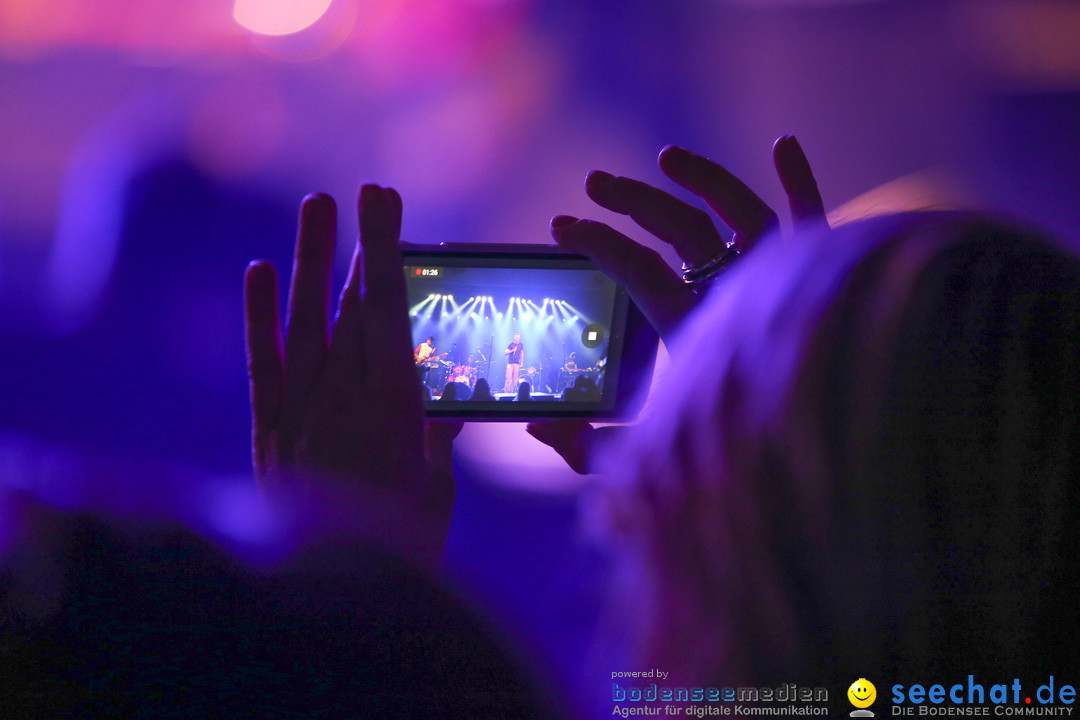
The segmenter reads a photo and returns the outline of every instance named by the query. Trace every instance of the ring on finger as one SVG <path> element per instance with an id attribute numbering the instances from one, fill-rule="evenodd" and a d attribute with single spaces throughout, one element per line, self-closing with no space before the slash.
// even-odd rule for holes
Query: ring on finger
<path id="1" fill-rule="evenodd" d="M 693 265 L 685 263 L 682 266 L 682 281 L 693 288 L 693 292 L 702 292 L 706 286 L 734 265 L 741 256 L 734 240 L 729 240 L 718 254 L 707 262 L 701 265 Z"/>

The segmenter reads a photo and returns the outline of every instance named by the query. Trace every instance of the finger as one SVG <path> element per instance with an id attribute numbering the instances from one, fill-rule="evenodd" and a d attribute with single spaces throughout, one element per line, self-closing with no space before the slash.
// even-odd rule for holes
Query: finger
<path id="1" fill-rule="evenodd" d="M 649 321 L 662 336 L 666 335 L 689 313 L 695 302 L 695 297 L 689 286 L 682 282 L 657 252 L 637 243 L 603 223 L 564 216 L 556 216 L 551 223 L 552 236 L 560 246 L 585 255 L 592 259 L 599 268 L 624 287 Z"/>
<path id="2" fill-rule="evenodd" d="M 558 453 L 574 471 L 580 474 L 587 474 L 600 471 L 594 465 L 594 459 L 604 444 L 609 442 L 624 431 L 624 427 L 614 426 L 595 428 L 584 420 L 557 420 L 529 423 L 526 427 L 526 432 Z"/>
<path id="3" fill-rule="evenodd" d="M 349 272 L 339 300 L 338 312 L 334 325 L 327 365 L 328 381 L 339 387 L 343 381 L 352 382 L 358 381 L 363 371 L 363 339 L 361 331 L 361 308 L 360 304 L 361 268 L 361 248 L 357 242 L 350 264 Z"/>
<path id="4" fill-rule="evenodd" d="M 329 330 L 328 323 L 336 232 L 336 207 L 332 197 L 322 194 L 308 195 L 302 203 L 290 290 L 285 351 L 285 362 L 287 370 L 287 395 L 291 398 L 306 395 L 321 371 L 328 345 Z"/>
<path id="5" fill-rule="evenodd" d="M 362 331 L 366 340 L 367 354 L 365 360 L 369 368 L 394 369 L 411 368 L 411 340 L 407 306 L 407 294 L 401 255 L 398 245 L 402 214 L 401 198 L 395 190 L 369 184 L 362 187 L 359 195 L 360 239 L 362 247 L 363 288 L 362 297 Z"/>
<path id="6" fill-rule="evenodd" d="M 645 183 L 625 177 L 618 177 L 599 170 L 590 172 L 586 180 L 586 192 L 593 201 L 611 211 L 627 215 L 644 229 L 659 238 L 673 245 L 680 257 L 687 263 L 697 265 L 706 263 L 717 255 L 726 246 L 711 218 L 706 212 Z"/>
<path id="7" fill-rule="evenodd" d="M 827 227 L 826 215 L 821 195 L 810 165 L 799 143 L 792 134 L 780 138 L 774 143 L 773 150 L 774 165 L 787 195 L 793 224 L 797 226 L 818 226 Z"/>
<path id="8" fill-rule="evenodd" d="M 571 469 L 580 474 L 589 474 L 590 468 L 589 463 L 592 437 L 596 430 L 585 420 L 557 420 L 553 421 L 530 423 L 526 425 L 526 432 L 544 444 L 555 450 L 566 462 Z"/>
<path id="9" fill-rule="evenodd" d="M 706 202 L 735 233 L 734 241 L 741 252 L 747 251 L 762 237 L 779 226 L 777 216 L 750 188 L 721 166 L 705 158 L 675 146 L 667 146 L 660 154 L 658 159 L 662 171 L 675 182 L 703 198 Z"/>
<path id="10" fill-rule="evenodd" d="M 284 382 L 283 344 L 279 319 L 277 275 L 272 265 L 264 261 L 256 261 L 249 265 L 245 274 L 245 323 L 249 382 L 253 429 L 253 457 L 257 472 L 266 468 L 266 437 L 276 426 L 280 415 Z"/>
<path id="11" fill-rule="evenodd" d="M 428 462 L 437 497 L 452 502 L 455 492 L 455 482 L 453 468 L 452 443 L 462 430 L 464 423 L 456 421 L 428 421 L 425 425 L 425 449 Z"/>

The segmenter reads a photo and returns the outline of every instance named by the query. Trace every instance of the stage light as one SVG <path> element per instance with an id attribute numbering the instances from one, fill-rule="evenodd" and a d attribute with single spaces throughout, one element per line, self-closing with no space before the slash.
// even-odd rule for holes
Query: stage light
<path id="1" fill-rule="evenodd" d="M 436 301 L 436 296 L 432 294 L 423 300 L 410 308 L 410 312 L 416 313 L 418 314 L 431 306 L 433 306 Z"/>

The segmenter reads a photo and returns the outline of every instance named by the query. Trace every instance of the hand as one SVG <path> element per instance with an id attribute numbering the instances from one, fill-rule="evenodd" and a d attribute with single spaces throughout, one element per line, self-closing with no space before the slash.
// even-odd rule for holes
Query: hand
<path id="1" fill-rule="evenodd" d="M 551 220 L 551 235 L 560 246 L 587 255 L 603 270 L 624 287 L 664 340 L 669 338 L 701 298 L 667 265 L 656 251 L 639 244 L 604 223 L 558 215 Z M 706 264 L 726 247 L 709 214 L 645 183 L 593 170 L 586 178 L 586 192 L 593 201 L 608 210 L 627 215 L 649 233 L 671 244 L 684 262 L 693 265 Z M 667 146 L 658 157 L 660 168 L 670 179 L 701 197 L 734 233 L 733 240 L 741 254 L 748 253 L 756 242 L 778 227 L 777 215 L 748 187 L 717 163 L 674 146 Z M 788 198 L 794 227 L 827 227 L 823 202 L 807 158 L 793 136 L 780 137 L 773 145 L 773 161 Z M 579 473 L 587 473 L 594 446 L 604 434 L 581 420 L 529 424 L 528 432 L 553 448 Z"/>
<path id="2" fill-rule="evenodd" d="M 289 298 L 287 332 L 283 341 L 279 318 L 277 274 L 269 263 L 258 261 L 249 265 L 245 278 L 247 345 L 253 421 L 253 462 L 257 480 L 269 497 L 314 502 L 324 524 L 379 541 L 425 565 L 437 563 L 445 543 L 454 501 L 451 444 L 462 425 L 435 422 L 425 428 L 421 393 L 411 353 L 405 282 L 398 245 L 402 203 L 396 191 L 365 184 L 359 195 L 360 234 L 331 335 L 328 321 L 336 230 L 336 206 L 331 196 L 309 195 L 302 204 Z"/>
<path id="3" fill-rule="evenodd" d="M 615 280 L 623 285 L 662 337 L 668 337 L 700 299 L 663 260 L 659 254 L 600 222 L 556 215 L 551 222 L 551 234 L 559 245 L 586 255 Z M 643 182 L 594 170 L 586 178 L 586 191 L 591 199 L 602 207 L 628 216 L 644 229 L 673 246 L 683 261 L 693 265 L 705 264 L 720 253 L 726 245 L 708 213 Z M 741 253 L 747 253 L 759 239 L 778 227 L 777 215 L 749 188 L 717 163 L 674 146 L 667 146 L 657 158 L 661 169 L 672 180 L 701 197 L 734 232 L 733 240 Z M 774 163 L 788 197 L 794 224 L 826 226 L 823 203 L 807 159 L 793 136 L 779 138 L 773 146 Z"/>

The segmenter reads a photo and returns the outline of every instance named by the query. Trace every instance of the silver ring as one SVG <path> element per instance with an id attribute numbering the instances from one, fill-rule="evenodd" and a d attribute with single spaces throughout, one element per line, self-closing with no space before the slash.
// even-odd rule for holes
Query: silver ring
<path id="1" fill-rule="evenodd" d="M 692 287 L 695 292 L 700 292 L 711 282 L 737 262 L 741 255 L 733 240 L 726 242 L 724 249 L 713 258 L 703 265 L 690 265 L 685 262 L 682 266 L 682 276 L 683 282 Z"/>

